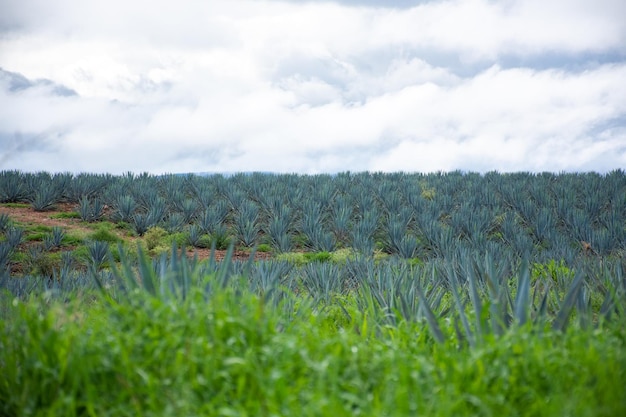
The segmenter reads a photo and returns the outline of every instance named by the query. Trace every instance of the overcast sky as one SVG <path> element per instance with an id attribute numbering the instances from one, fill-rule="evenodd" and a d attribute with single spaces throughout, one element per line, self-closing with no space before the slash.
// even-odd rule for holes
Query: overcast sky
<path id="1" fill-rule="evenodd" d="M 267 171 L 308 173 L 354 171 L 553 171 L 608 171 L 626 167 L 626 2 L 622 0 L 484 0 L 416 1 L 348 0 L 338 1 L 144 0 L 0 0 L 0 170 L 121 173 L 129 171 L 154 173 Z"/>

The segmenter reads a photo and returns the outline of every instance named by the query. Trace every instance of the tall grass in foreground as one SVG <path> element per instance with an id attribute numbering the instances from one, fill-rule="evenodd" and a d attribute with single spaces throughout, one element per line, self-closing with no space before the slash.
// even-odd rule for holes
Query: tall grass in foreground
<path id="1" fill-rule="evenodd" d="M 125 283 L 119 290 L 104 289 L 99 293 L 86 293 L 63 300 L 42 295 L 23 301 L 7 297 L 0 299 L 5 305 L 0 323 L 0 416 L 33 415 L 96 416 L 176 416 L 189 415 L 244 416 L 295 416 L 360 415 L 368 416 L 547 415 L 613 416 L 626 414 L 626 330 L 616 321 L 593 328 L 571 327 L 565 332 L 539 331 L 531 324 L 507 327 L 499 336 L 489 331 L 473 347 L 458 344 L 452 320 L 439 320 L 443 340 L 437 344 L 425 322 L 398 320 L 395 325 L 377 326 L 368 320 L 369 312 L 359 307 L 351 294 L 343 297 L 340 304 L 332 300 L 309 302 L 308 298 L 285 289 L 280 296 L 252 294 L 245 279 L 227 275 L 223 269 L 209 275 L 198 275 L 193 267 L 179 266 L 180 275 L 157 274 L 146 264 L 115 272 Z"/>

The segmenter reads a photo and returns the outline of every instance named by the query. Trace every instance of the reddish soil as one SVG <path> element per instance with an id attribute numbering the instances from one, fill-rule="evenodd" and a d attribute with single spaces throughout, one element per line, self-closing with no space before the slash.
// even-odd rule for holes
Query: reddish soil
<path id="1" fill-rule="evenodd" d="M 87 228 L 80 219 L 72 218 L 66 219 L 53 217 L 59 213 L 75 211 L 76 205 L 67 203 L 56 205 L 54 210 L 38 212 L 29 207 L 12 207 L 0 206 L 0 214 L 5 213 L 14 221 L 26 224 L 38 224 L 50 227 L 60 226 L 67 232 L 72 231 L 93 232 L 93 229 Z M 187 251 L 188 256 L 192 257 L 197 253 L 199 259 L 208 259 L 212 250 L 208 249 L 195 248 Z M 247 260 L 251 257 L 249 252 L 239 250 L 235 250 L 232 257 L 233 260 Z M 271 257 L 271 253 L 256 252 L 255 259 L 267 259 Z M 222 260 L 228 251 L 222 250 L 216 250 L 215 256 L 217 260 Z M 132 240 L 137 239 L 127 236 L 122 236 L 126 240 Z"/>
<path id="2" fill-rule="evenodd" d="M 51 211 L 38 212 L 29 207 L 24 208 L 20 207 L 12 207 L 0 206 L 0 214 L 5 213 L 9 215 L 11 219 L 17 222 L 28 224 L 38 224 L 50 227 L 54 227 L 56 226 L 63 227 L 65 231 L 73 230 L 90 231 L 92 230 L 82 225 L 81 220 L 72 218 L 68 219 L 57 219 L 53 218 L 54 215 L 64 212 L 70 212 L 74 211 L 75 206 L 72 204 L 58 204 L 56 209 Z"/>

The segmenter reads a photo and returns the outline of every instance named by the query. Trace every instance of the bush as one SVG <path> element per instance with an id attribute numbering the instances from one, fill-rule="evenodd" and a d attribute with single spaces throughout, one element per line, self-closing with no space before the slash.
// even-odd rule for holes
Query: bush
<path id="1" fill-rule="evenodd" d="M 96 241 L 111 243 L 116 243 L 123 240 L 113 233 L 109 231 L 107 227 L 99 227 L 95 232 L 91 234 L 90 239 Z"/>
<path id="2" fill-rule="evenodd" d="M 168 237 L 168 232 L 160 227 L 156 226 L 148 229 L 144 235 L 144 240 L 146 244 L 147 249 L 150 251 L 160 246 L 168 246 L 166 240 L 167 235 Z"/>
<path id="3" fill-rule="evenodd" d="M 333 255 L 329 252 L 325 251 L 320 251 L 322 252 L 308 252 L 304 254 L 304 257 L 307 262 L 327 262 L 331 260 Z"/>

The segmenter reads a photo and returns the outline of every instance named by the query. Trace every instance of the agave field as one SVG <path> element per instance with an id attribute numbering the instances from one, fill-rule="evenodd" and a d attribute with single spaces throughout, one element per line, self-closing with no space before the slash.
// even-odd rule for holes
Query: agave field
<path id="1" fill-rule="evenodd" d="M 207 175 L 124 175 L 0 172 L 0 416 L 29 415 L 184 415 L 325 416 L 330 414 L 378 416 L 535 415 L 626 416 L 626 172 L 619 170 L 605 174 L 589 173 L 341 173 L 334 175 L 265 174 Z"/>

